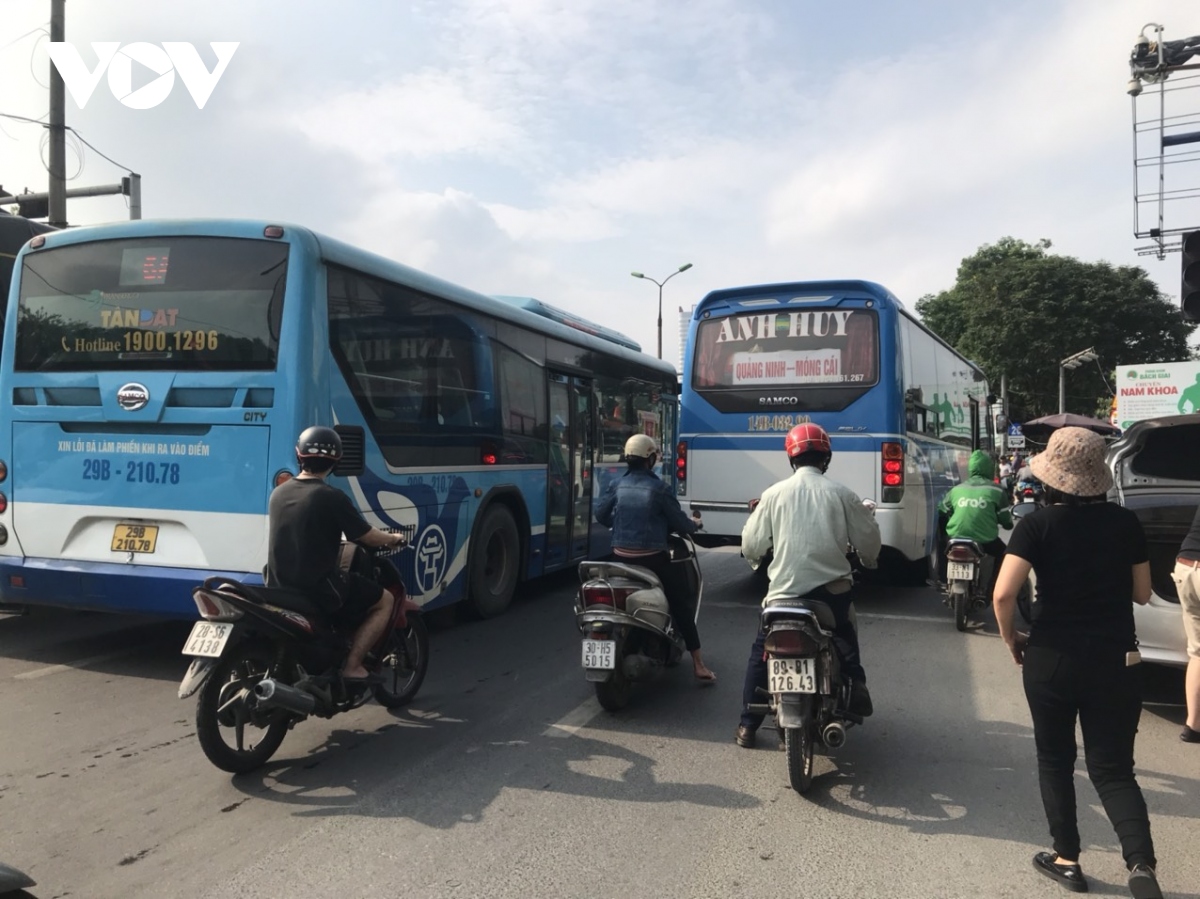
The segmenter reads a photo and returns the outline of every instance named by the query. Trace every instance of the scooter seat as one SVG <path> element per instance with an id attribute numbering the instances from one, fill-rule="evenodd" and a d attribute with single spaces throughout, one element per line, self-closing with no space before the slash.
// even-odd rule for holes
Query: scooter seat
<path id="1" fill-rule="evenodd" d="M 814 613 L 820 626 L 825 629 L 832 630 L 836 624 L 835 616 L 830 606 L 823 601 L 806 597 L 786 597 L 767 601 L 764 607 L 763 617 L 765 622 L 769 622 L 773 617 L 781 617 L 789 612 L 806 609 Z"/>

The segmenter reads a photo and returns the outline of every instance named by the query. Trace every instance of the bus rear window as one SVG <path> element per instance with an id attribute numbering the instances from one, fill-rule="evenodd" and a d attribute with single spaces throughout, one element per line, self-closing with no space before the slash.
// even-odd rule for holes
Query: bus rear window
<path id="1" fill-rule="evenodd" d="M 277 241 L 229 238 L 161 237 L 115 240 L 65 246 L 27 255 L 21 273 L 14 368 L 18 371 L 143 370 L 270 370 L 276 367 L 280 321 L 289 247 Z"/>
<path id="2" fill-rule="evenodd" d="M 878 320 L 875 311 L 859 309 L 804 309 L 735 315 L 705 320 L 698 326 L 692 384 L 695 390 L 731 389 L 743 391 L 873 385 L 878 379 Z"/>

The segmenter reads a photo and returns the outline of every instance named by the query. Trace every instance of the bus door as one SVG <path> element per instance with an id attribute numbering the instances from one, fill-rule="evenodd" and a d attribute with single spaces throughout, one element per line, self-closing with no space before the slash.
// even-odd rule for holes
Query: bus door
<path id="1" fill-rule="evenodd" d="M 588 380 L 551 373 L 549 377 L 549 414 L 551 431 L 547 483 L 546 568 L 560 567 L 574 560 L 585 558 L 588 553 L 591 516 L 592 447 L 589 423 L 591 419 L 591 386 Z"/>
<path id="2" fill-rule="evenodd" d="M 593 525 L 592 511 L 593 489 L 593 457 L 592 436 L 594 432 L 593 397 L 592 381 L 575 377 L 572 384 L 574 396 L 572 426 L 574 472 L 574 498 L 572 538 L 572 559 L 584 559 L 589 554 L 591 529 Z"/>

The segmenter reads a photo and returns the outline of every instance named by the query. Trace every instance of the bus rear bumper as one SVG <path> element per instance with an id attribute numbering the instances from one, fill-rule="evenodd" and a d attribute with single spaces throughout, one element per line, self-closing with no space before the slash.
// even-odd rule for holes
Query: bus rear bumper
<path id="1" fill-rule="evenodd" d="M 0 557 L 0 600 L 7 604 L 26 606 L 53 606 L 83 610 L 145 615 L 195 620 L 198 614 L 192 599 L 192 589 L 209 577 L 222 576 L 244 583 L 262 584 L 262 575 L 253 573 L 60 560 L 37 558 Z"/>

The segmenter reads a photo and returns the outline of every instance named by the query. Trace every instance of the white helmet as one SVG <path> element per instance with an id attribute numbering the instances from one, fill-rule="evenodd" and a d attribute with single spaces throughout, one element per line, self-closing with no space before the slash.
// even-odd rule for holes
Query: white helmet
<path id="1" fill-rule="evenodd" d="M 653 438 L 645 434 L 635 434 L 628 439 L 624 447 L 624 454 L 626 458 L 636 457 L 646 459 L 658 452 L 657 443 Z"/>

